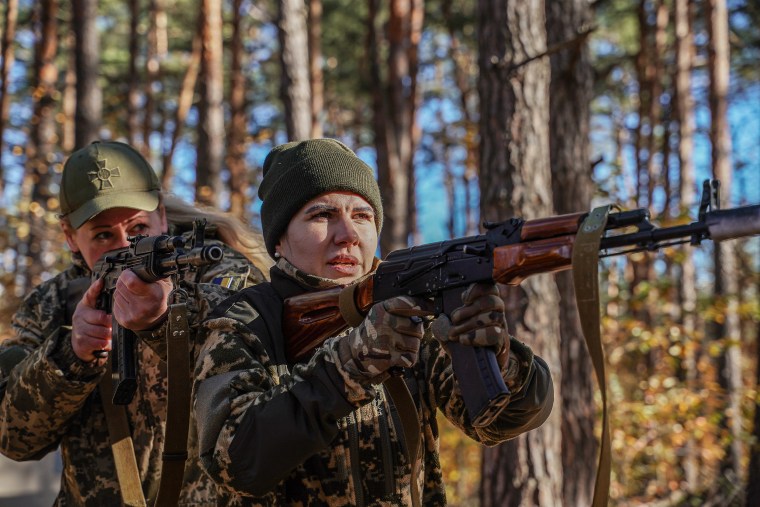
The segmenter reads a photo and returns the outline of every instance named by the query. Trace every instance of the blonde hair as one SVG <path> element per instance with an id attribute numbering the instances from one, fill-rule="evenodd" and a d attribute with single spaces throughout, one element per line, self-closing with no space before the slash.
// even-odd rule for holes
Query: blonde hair
<path id="1" fill-rule="evenodd" d="M 161 201 L 164 206 L 168 224 L 190 229 L 194 220 L 205 218 L 210 225 L 215 227 L 217 238 L 245 256 L 259 269 L 266 274 L 273 263 L 266 250 L 262 235 L 244 224 L 240 219 L 229 213 L 223 212 L 207 206 L 189 204 L 183 200 L 171 194 L 161 193 Z"/>

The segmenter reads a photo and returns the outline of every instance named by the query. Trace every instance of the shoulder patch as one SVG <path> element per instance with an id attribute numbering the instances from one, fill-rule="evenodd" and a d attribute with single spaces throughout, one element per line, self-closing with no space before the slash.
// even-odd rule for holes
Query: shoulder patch
<path id="1" fill-rule="evenodd" d="M 217 285 L 236 291 L 242 288 L 245 280 L 245 276 L 241 275 L 227 275 L 223 276 L 219 276 L 212 279 L 210 283 Z"/>

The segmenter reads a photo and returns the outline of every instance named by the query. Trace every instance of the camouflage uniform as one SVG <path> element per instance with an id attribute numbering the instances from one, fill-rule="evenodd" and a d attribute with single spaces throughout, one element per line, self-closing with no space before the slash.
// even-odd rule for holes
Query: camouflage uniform
<path id="1" fill-rule="evenodd" d="M 43 283 L 27 296 L 12 320 L 15 336 L 0 343 L 0 452 L 15 460 L 36 460 L 60 446 L 63 463 L 61 486 L 55 505 L 121 505 L 121 498 L 98 383 L 108 367 L 82 362 L 72 350 L 70 320 L 74 307 L 66 301 L 72 298 L 72 282 L 91 275 L 81 256 L 75 255 L 73 265 L 57 276 Z M 137 463 L 144 492 L 149 502 L 155 498 L 159 482 L 166 413 L 167 382 L 163 334 L 158 331 L 138 333 L 138 388 L 133 401 L 125 408 L 132 433 Z M 190 297 L 188 303 L 191 336 L 192 358 L 197 356 L 199 345 L 195 340 L 198 322 L 217 303 L 232 294 L 234 290 L 262 281 L 264 277 L 246 258 L 218 241 L 208 239 L 205 244 L 218 244 L 224 248 L 225 257 L 221 262 L 197 273 L 189 272 L 184 279 Z M 180 500 L 182 505 L 215 505 L 215 487 L 201 471 L 193 456 L 197 456 L 195 425 L 191 415 L 189 444 L 190 448 Z"/>
<path id="2" fill-rule="evenodd" d="M 198 426 L 201 461 L 207 472 L 217 481 L 230 489 L 228 497 L 220 500 L 224 505 L 295 505 L 300 506 L 411 505 L 411 465 L 406 457 L 399 414 L 383 385 L 362 386 L 334 364 L 330 349 L 336 347 L 337 337 L 328 339 L 306 363 L 288 364 L 284 357 L 281 318 L 282 299 L 314 289 L 330 287 L 331 281 L 304 274 L 281 258 L 270 274 L 272 281 L 240 292 L 217 307 L 209 320 L 203 323 L 200 334 L 206 336 L 195 371 L 194 404 Z M 439 443 L 436 408 L 474 440 L 492 446 L 538 426 L 548 417 L 553 400 L 551 376 L 545 363 L 517 340 L 511 340 L 511 359 L 503 374 L 513 394 L 509 404 L 489 427 L 475 428 L 470 423 L 447 355 L 428 327 L 416 366 L 406 370 L 406 381 L 418 408 L 422 450 L 419 483 L 422 505 L 444 505 L 446 500 L 438 452 Z"/>

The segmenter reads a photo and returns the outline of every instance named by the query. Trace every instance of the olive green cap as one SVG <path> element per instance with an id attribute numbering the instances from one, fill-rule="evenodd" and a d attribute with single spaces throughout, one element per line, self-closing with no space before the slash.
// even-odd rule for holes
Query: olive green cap
<path id="1" fill-rule="evenodd" d="M 67 217 L 72 227 L 76 229 L 101 212 L 113 208 L 121 207 L 153 212 L 158 207 L 159 201 L 160 183 L 156 174 L 146 159 L 136 150 L 127 144 L 114 141 L 97 141 L 71 154 L 64 165 L 60 188 L 60 203 L 62 215 Z"/>
<path id="2" fill-rule="evenodd" d="M 375 213 L 375 223 L 379 234 L 383 221 L 383 209 L 380 191 L 372 168 L 363 161 L 349 148 L 337 140 L 326 138 L 287 143 L 274 147 L 267 156 L 263 166 L 263 178 L 257 193 L 262 201 L 261 216 L 262 230 L 267 250 L 273 258 L 277 242 L 286 230 L 291 219 L 308 201 L 324 193 L 339 191 L 351 192 L 361 196 L 371 205 Z"/>

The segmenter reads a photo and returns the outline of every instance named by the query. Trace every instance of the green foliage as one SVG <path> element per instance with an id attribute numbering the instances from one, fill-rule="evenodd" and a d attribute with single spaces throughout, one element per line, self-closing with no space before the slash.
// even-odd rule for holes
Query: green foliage
<path id="1" fill-rule="evenodd" d="M 609 368 L 609 400 L 613 455 L 613 481 L 611 497 L 615 502 L 651 503 L 656 499 L 669 499 L 673 505 L 692 505 L 694 501 L 727 497 L 738 493 L 721 482 L 721 465 L 731 435 L 725 425 L 726 392 L 720 384 L 717 358 L 722 356 L 727 347 L 740 347 L 742 357 L 754 359 L 759 319 L 755 311 L 758 301 L 757 294 L 750 290 L 743 294 L 744 308 L 740 313 L 748 333 L 739 344 L 709 335 L 709 322 L 723 320 L 726 309 L 726 300 L 716 300 L 709 291 L 701 290 L 694 332 L 685 328 L 668 294 L 670 284 L 660 281 L 643 283 L 631 289 L 622 289 L 616 297 L 607 299 L 604 303 L 618 309 L 615 317 L 604 315 L 603 332 Z M 754 360 L 745 360 L 742 372 L 745 387 L 741 390 L 742 426 L 749 431 L 756 400 Z M 687 494 L 684 467 L 689 461 L 699 468 L 699 481 L 704 489 Z M 645 321 L 634 319 L 634 308 L 647 308 L 649 319 Z M 741 438 L 748 444 L 750 437 L 746 432 Z"/>
<path id="2" fill-rule="evenodd" d="M 349 0 L 324 0 L 323 5 L 323 22 L 322 42 L 325 102 L 325 111 L 334 110 L 330 116 L 340 118 L 342 125 L 328 125 L 328 130 L 334 134 L 347 126 L 361 134 L 355 137 L 363 137 L 365 142 L 369 142 L 367 129 L 372 122 L 370 63 L 367 58 L 369 14 L 367 2 L 356 2 Z"/>

